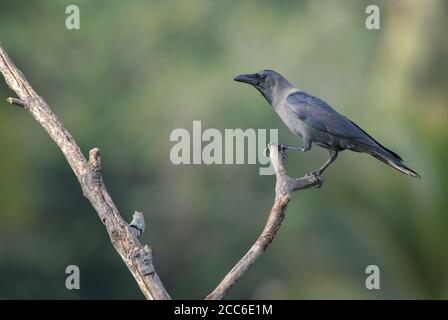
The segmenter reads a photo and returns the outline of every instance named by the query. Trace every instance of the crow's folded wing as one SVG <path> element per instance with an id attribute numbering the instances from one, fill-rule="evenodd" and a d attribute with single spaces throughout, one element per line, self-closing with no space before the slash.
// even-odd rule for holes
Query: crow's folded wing
<path id="1" fill-rule="evenodd" d="M 343 138 L 350 139 L 368 146 L 376 148 L 378 147 L 384 150 L 400 161 L 402 161 L 401 157 L 397 154 L 389 149 L 383 146 L 366 132 L 353 122 L 330 107 L 327 103 L 316 97 L 310 95 L 304 92 L 299 91 L 289 95 L 286 100 L 286 107 L 296 116 L 310 126 L 321 131 L 325 131 Z"/>
<path id="2" fill-rule="evenodd" d="M 378 143 L 364 131 L 354 123 L 344 116 L 340 114 L 332 108 L 325 102 L 316 97 L 309 95 L 304 92 L 296 92 L 289 95 L 286 100 L 286 107 L 296 116 L 310 126 L 321 131 L 325 131 L 338 136 L 358 141 L 367 144 Z"/>

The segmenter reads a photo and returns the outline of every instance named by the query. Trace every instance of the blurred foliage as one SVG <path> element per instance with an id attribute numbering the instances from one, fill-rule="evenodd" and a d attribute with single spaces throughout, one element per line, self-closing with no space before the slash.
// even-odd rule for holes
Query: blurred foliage
<path id="1" fill-rule="evenodd" d="M 201 120 L 204 128 L 279 128 L 282 143 L 298 143 L 254 89 L 232 82 L 234 75 L 269 68 L 279 71 L 299 87 L 326 100 L 403 158 L 424 177 L 420 180 L 408 178 L 368 156 L 348 152 L 341 155 L 336 164 L 327 171 L 324 188 L 297 193 L 288 209 L 287 220 L 273 244 L 230 294 L 229 298 L 369 298 L 448 298 L 447 201 L 448 45 L 445 32 L 448 26 L 448 2 L 432 0 L 370 1 L 328 0 L 306 1 L 76 1 L 81 10 L 81 30 L 68 32 L 65 27 L 65 8 L 74 1 L 24 1 L 0 0 L 0 40 L 11 57 L 70 130 L 85 153 L 96 145 L 103 150 L 104 178 L 121 213 L 129 220 L 135 209 L 144 211 L 148 227 L 142 241 L 155 247 L 155 262 L 162 279 L 174 298 L 200 298 L 205 296 L 249 247 L 263 225 L 273 199 L 274 177 L 258 175 L 258 165 L 173 166 L 169 160 L 170 132 L 177 127 L 191 129 L 193 120 Z M 138 288 L 113 247 L 95 213 L 83 195 L 62 154 L 39 125 L 24 111 L 6 104 L 5 99 L 13 94 L 0 80 L 0 298 L 123 299 L 143 298 Z M 288 165 L 290 175 L 299 175 L 317 167 L 327 158 L 327 151 L 315 147 L 309 153 L 290 153 Z M 65 266 L 75 264 L 81 268 L 81 291 L 65 290 Z M 372 263 L 381 268 L 381 291 L 365 290 L 365 268 Z M 365 7 L 374 2 L 381 8 L 381 30 L 365 29 Z"/>

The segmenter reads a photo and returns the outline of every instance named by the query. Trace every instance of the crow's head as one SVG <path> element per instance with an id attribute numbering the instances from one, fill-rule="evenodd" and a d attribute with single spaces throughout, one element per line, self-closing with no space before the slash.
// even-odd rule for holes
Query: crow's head
<path id="1" fill-rule="evenodd" d="M 242 74 L 234 78 L 235 81 L 240 82 L 247 83 L 253 86 L 265 97 L 268 102 L 272 104 L 277 95 L 281 94 L 283 90 L 291 88 L 292 86 L 285 78 L 278 73 L 274 71 L 270 70 L 263 70 L 256 73 L 250 74 Z"/>

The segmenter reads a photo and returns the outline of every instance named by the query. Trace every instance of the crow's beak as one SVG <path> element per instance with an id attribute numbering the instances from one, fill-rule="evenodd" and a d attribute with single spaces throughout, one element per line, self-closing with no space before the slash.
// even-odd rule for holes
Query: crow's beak
<path id="1" fill-rule="evenodd" d="M 237 76 L 232 80 L 239 82 L 247 83 L 253 85 L 257 85 L 259 82 L 256 74 L 242 74 Z"/>

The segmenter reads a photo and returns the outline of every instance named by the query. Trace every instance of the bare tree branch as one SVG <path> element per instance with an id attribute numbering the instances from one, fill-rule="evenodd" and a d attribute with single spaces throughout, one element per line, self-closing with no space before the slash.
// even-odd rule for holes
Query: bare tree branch
<path id="1" fill-rule="evenodd" d="M 278 145 L 269 144 L 270 159 L 276 174 L 275 200 L 264 228 L 256 241 L 249 250 L 238 262 L 224 278 L 212 293 L 205 298 L 208 300 L 220 300 L 224 298 L 232 287 L 237 283 L 248 269 L 266 249 L 275 237 L 284 219 L 287 206 L 294 191 L 301 190 L 313 187 L 320 187 L 323 182 L 323 176 L 318 176 L 313 174 L 307 175 L 301 178 L 292 178 L 287 175 L 284 164 L 284 158 L 282 152 L 278 151 Z"/>
<path id="2" fill-rule="evenodd" d="M 88 162 L 74 139 L 43 99 L 37 94 L 23 75 L 16 67 L 0 45 L 0 71 L 3 75 L 9 87 L 16 93 L 19 98 L 7 98 L 8 102 L 23 108 L 29 112 L 41 125 L 60 148 L 80 183 L 84 196 L 88 199 L 96 211 L 100 219 L 105 226 L 114 247 L 126 264 L 141 290 L 147 299 L 171 299 L 154 268 L 152 250 L 148 245 L 142 246 L 137 238 L 144 232 L 145 224 L 142 212 L 136 211 L 130 224 L 124 221 L 107 190 L 102 178 L 100 150 L 96 148 L 90 149 Z M 213 292 L 205 298 L 209 300 L 222 299 L 263 252 L 273 240 L 284 219 L 287 206 L 294 191 L 321 186 L 323 182 L 323 177 L 311 174 L 300 178 L 291 178 L 286 173 L 284 162 L 283 153 L 278 151 L 278 145 L 271 144 L 269 148 L 271 161 L 276 174 L 275 199 L 265 226 L 259 237 L 250 249 L 225 277 Z"/>
<path id="3" fill-rule="evenodd" d="M 114 247 L 129 269 L 141 290 L 147 299 L 171 299 L 153 266 L 153 255 L 151 247 L 141 245 L 134 230 L 123 219 L 111 198 L 103 182 L 101 171 L 100 151 L 97 147 L 91 150 L 89 156 L 89 161 L 86 160 L 71 134 L 66 130 L 61 122 L 45 102 L 34 90 L 24 76 L 16 67 L 2 47 L 0 45 L 0 71 L 3 75 L 8 85 L 17 95 L 19 99 L 9 97 L 8 102 L 22 107 L 29 112 L 41 125 L 60 148 L 79 181 L 84 195 L 91 203 L 106 228 Z"/>

